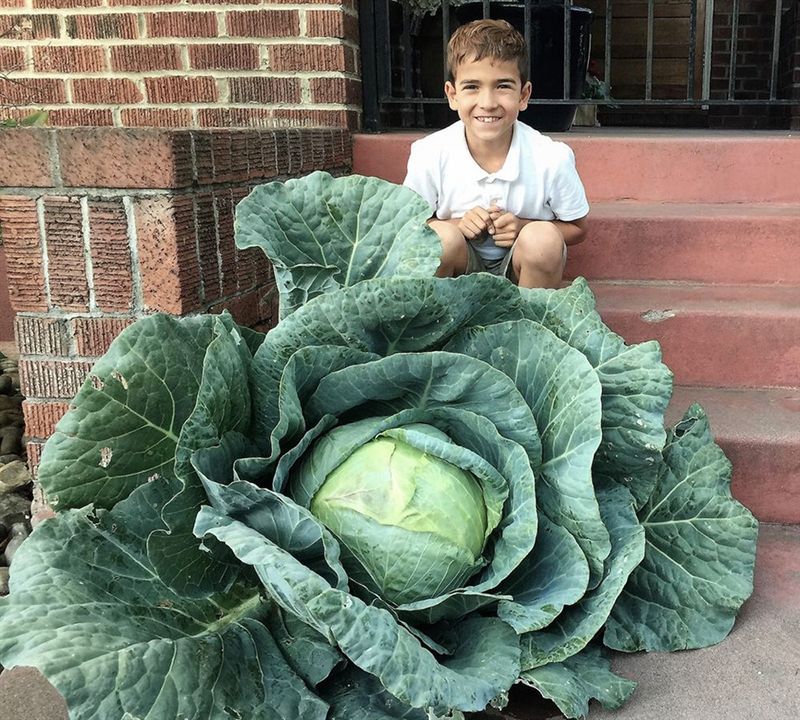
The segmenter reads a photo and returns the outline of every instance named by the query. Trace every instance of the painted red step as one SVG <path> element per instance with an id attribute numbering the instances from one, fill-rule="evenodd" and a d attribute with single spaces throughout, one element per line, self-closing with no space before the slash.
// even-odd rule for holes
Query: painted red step
<path id="1" fill-rule="evenodd" d="M 764 388 L 746 389 L 685 387 L 677 386 L 666 415 L 670 425 L 678 421 L 693 402 L 699 402 L 707 413 L 714 436 L 733 464 L 732 492 L 735 497 L 752 511 L 760 521 L 800 524 L 800 389 Z"/>
<path id="2" fill-rule="evenodd" d="M 606 202 L 592 204 L 587 241 L 570 249 L 566 272 L 570 278 L 580 275 L 595 279 L 673 280 L 720 283 L 800 284 L 800 204 L 716 204 Z"/>
<path id="3" fill-rule="evenodd" d="M 577 164 L 591 202 L 622 200 L 669 202 L 742 203 L 753 202 L 797 202 L 800 183 L 800 135 L 792 132 L 742 132 L 730 131 L 600 128 L 596 129 L 579 129 L 550 136 L 571 145 L 575 153 Z M 354 173 L 379 177 L 398 183 L 404 178 L 410 144 L 426 132 L 356 134 L 353 138 Z"/>
<path id="4" fill-rule="evenodd" d="M 684 385 L 738 387 L 800 387 L 800 286 L 671 284 L 634 282 L 618 283 L 594 281 L 590 284 L 597 298 L 598 309 L 605 322 L 629 342 L 657 339 L 662 345 L 664 360 L 675 373 L 676 383 Z"/>

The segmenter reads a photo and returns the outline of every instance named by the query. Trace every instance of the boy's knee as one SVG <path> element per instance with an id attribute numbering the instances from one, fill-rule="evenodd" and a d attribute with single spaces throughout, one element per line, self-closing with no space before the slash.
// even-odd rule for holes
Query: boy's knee
<path id="1" fill-rule="evenodd" d="M 520 262 L 546 272 L 560 272 L 563 268 L 565 256 L 565 243 L 560 231 L 551 223 L 542 220 L 541 222 L 532 222 L 523 227 L 515 243 L 513 259 Z"/>
<path id="2" fill-rule="evenodd" d="M 439 237 L 442 245 L 442 255 L 441 262 L 446 270 L 446 274 L 459 274 L 465 271 L 468 257 L 467 240 L 455 224 L 437 220 L 432 220 L 429 224 Z"/>

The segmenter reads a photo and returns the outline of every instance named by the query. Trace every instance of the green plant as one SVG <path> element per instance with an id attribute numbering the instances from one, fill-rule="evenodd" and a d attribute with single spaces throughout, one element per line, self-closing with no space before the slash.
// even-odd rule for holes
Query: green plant
<path id="1" fill-rule="evenodd" d="M 59 514 L 39 527 L 14 557 L 10 596 L 0 601 L 0 662 L 35 665 L 65 694 L 73 718 L 256 718 L 370 720 L 443 718 L 502 704 L 511 685 L 521 681 L 553 699 L 568 717 L 583 716 L 591 696 L 614 708 L 629 696 L 635 683 L 612 674 L 602 648 L 671 650 L 708 645 L 722 640 L 751 589 L 757 522 L 729 493 L 729 463 L 712 440 L 704 411 L 695 405 L 669 434 L 662 427 L 672 381 L 655 342 L 629 346 L 602 324 L 584 280 L 560 291 L 523 291 L 490 274 L 436 280 L 438 240 L 425 222 L 430 208 L 412 192 L 374 179 L 313 174 L 304 179 L 260 186 L 236 210 L 239 247 L 262 246 L 275 264 L 283 319 L 265 336 L 237 326 L 229 316 L 147 317 L 123 332 L 99 362 L 45 448 L 38 477 Z"/>

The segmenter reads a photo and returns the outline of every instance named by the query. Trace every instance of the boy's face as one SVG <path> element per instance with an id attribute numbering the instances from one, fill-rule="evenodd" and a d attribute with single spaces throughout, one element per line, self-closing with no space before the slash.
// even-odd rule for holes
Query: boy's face
<path id="1" fill-rule="evenodd" d="M 455 110 L 465 125 L 468 139 L 484 142 L 496 142 L 510 139 L 514 124 L 520 111 L 525 109 L 531 93 L 531 82 L 522 83 L 516 62 L 499 60 L 487 57 L 478 61 L 467 60 L 456 66 L 454 83 L 448 81 L 444 86 L 451 110 Z"/>

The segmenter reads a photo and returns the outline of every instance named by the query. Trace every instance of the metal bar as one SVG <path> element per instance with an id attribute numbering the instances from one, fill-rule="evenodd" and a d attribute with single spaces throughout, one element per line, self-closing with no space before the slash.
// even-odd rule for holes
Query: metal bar
<path id="1" fill-rule="evenodd" d="M 392 63 L 390 38 L 392 37 L 391 32 L 387 0 L 376 0 L 372 3 L 375 16 L 375 20 L 377 51 L 383 60 L 377 68 L 378 88 L 378 94 L 379 102 L 392 95 L 391 79 Z"/>
<path id="2" fill-rule="evenodd" d="M 654 40 L 654 22 L 655 0 L 648 0 L 647 14 L 646 68 L 645 91 L 645 100 L 652 100 L 653 70 Z"/>
<path id="3" fill-rule="evenodd" d="M 485 19 L 490 17 L 490 0 L 483 0 L 482 6 L 483 10 L 483 18 Z"/>
<path id="4" fill-rule="evenodd" d="M 772 62 L 772 69 L 770 83 L 770 99 L 773 100 L 777 98 L 778 68 L 779 69 L 779 53 L 781 37 L 782 0 L 776 0 L 775 13 L 775 19 L 773 37 Z"/>
<path id="5" fill-rule="evenodd" d="M 410 13 L 408 8 L 404 3 L 402 11 L 403 33 L 402 31 L 403 53 L 403 96 L 407 98 L 412 97 L 413 77 L 413 69 L 410 26 L 411 22 Z"/>
<path id="6" fill-rule="evenodd" d="M 714 10 L 714 0 L 705 0 L 706 4 L 704 36 L 703 63 L 703 74 L 702 97 L 705 100 L 710 99 L 710 94 L 712 59 L 713 24 Z"/>
<path id="7" fill-rule="evenodd" d="M 604 62 L 604 81 L 607 87 L 610 91 L 611 85 L 612 49 L 611 39 L 612 41 L 612 17 L 613 13 L 612 0 L 606 0 L 605 35 Z"/>
<path id="8" fill-rule="evenodd" d="M 739 23 L 739 16 L 740 0 L 733 0 L 733 7 L 731 21 L 731 46 L 729 66 L 728 100 L 733 100 L 735 93 L 735 80 L 737 61 L 736 63 Z"/>
<path id="9" fill-rule="evenodd" d="M 365 130 L 374 132 L 380 130 L 377 69 L 380 64 L 377 55 L 376 32 L 373 9 L 371 0 L 361 0 L 359 11 L 359 25 L 361 41 L 362 69 L 362 79 L 363 125 Z"/>
<path id="10" fill-rule="evenodd" d="M 443 77 L 448 80 L 447 55 L 447 50 L 450 34 L 450 0 L 442 0 L 441 6 L 442 18 L 442 41 L 443 63 Z"/>
<path id="11" fill-rule="evenodd" d="M 569 99 L 571 94 L 571 17 L 572 0 L 564 0 L 564 59 L 563 64 L 564 68 L 563 83 L 563 99 Z"/>
<path id="12" fill-rule="evenodd" d="M 687 89 L 687 99 L 692 99 L 694 96 L 696 76 L 696 58 L 697 26 L 698 4 L 697 0 L 691 0 L 690 9 L 689 45 Z"/>
<path id="13" fill-rule="evenodd" d="M 531 37 L 532 23 L 531 0 L 524 0 L 523 9 L 523 19 L 524 31 L 523 36 L 528 47 L 528 80 L 532 82 L 532 66 Z"/>

